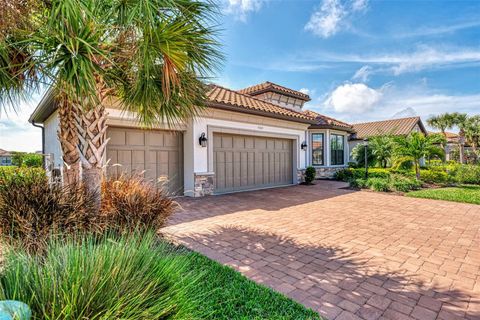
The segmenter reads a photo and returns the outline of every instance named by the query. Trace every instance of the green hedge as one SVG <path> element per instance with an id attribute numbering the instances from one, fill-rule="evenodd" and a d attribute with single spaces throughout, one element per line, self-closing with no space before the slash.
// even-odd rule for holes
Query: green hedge
<path id="1" fill-rule="evenodd" d="M 46 173 L 44 169 L 32 167 L 33 168 L 27 167 L 4 166 L 0 168 L 0 187 L 17 183 L 22 182 L 30 182 L 42 180 L 46 179 Z"/>
<path id="2" fill-rule="evenodd" d="M 342 181 L 349 182 L 356 179 L 365 179 L 365 168 L 347 168 L 339 171 L 335 174 L 335 179 Z M 389 169 L 377 168 L 372 168 L 368 170 L 368 178 L 389 178 L 391 174 Z"/>

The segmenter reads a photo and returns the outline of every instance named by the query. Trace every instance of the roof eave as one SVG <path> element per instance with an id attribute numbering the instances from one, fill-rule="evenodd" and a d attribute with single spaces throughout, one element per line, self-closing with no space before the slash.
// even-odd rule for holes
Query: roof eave
<path id="1" fill-rule="evenodd" d="M 30 116 L 27 122 L 34 123 L 42 123 L 56 110 L 56 106 L 54 102 L 54 96 L 52 88 L 49 88 L 45 93 L 37 106 Z"/>
<path id="2" fill-rule="evenodd" d="M 345 131 L 351 133 L 355 133 L 355 131 L 353 128 L 343 127 L 344 126 L 326 125 L 314 124 L 310 126 L 309 129 L 332 129 L 336 130 Z"/>
<path id="3" fill-rule="evenodd" d="M 207 107 L 210 107 L 224 110 L 237 112 L 246 113 L 254 115 L 264 116 L 266 117 L 284 120 L 309 124 L 313 124 L 317 121 L 313 119 L 304 119 L 285 115 L 264 111 L 260 110 L 250 109 L 243 107 L 224 103 L 212 102 L 209 101 L 205 103 Z"/>

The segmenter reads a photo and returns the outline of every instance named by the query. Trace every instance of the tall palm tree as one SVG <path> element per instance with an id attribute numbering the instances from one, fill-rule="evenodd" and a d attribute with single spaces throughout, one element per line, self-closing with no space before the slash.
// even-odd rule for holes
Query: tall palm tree
<path id="1" fill-rule="evenodd" d="M 420 167 L 421 159 L 429 158 L 434 155 L 438 155 L 443 156 L 444 151 L 436 145 L 444 143 L 444 137 L 440 135 L 434 135 L 434 134 L 426 136 L 418 132 L 413 132 L 405 137 L 395 137 L 395 152 L 397 156 L 410 158 L 414 164 L 417 181 L 420 179 Z"/>
<path id="2" fill-rule="evenodd" d="M 445 139 L 445 143 L 441 144 L 445 152 L 446 155 L 447 152 L 447 147 L 446 143 L 447 135 L 446 131 L 450 129 L 452 129 L 455 124 L 456 119 L 455 116 L 449 113 L 444 113 L 439 115 L 430 117 L 427 121 L 428 125 L 435 129 L 440 130 Z"/>
<path id="3" fill-rule="evenodd" d="M 36 89 L 43 83 L 53 86 L 60 109 L 60 129 L 59 134 L 65 160 L 76 163 L 77 157 L 81 159 L 83 179 L 89 189 L 99 191 L 103 161 L 108 141 L 106 137 L 106 101 L 114 96 L 124 110 L 135 112 L 142 123 L 148 127 L 161 120 L 171 124 L 197 114 L 204 102 L 206 88 L 201 81 L 213 72 L 222 58 L 216 38 L 215 17 L 215 8 L 209 1 L 195 0 L 103 0 L 54 0 L 44 1 L 38 0 L 35 7 L 28 12 L 29 27 L 16 26 L 0 38 L 0 91 L 3 101 L 12 101 Z M 80 157 L 75 155 L 76 138 Z M 18 4 L 24 0 L 7 0 Z M 66 157 L 68 149 L 71 157 Z"/>
<path id="4" fill-rule="evenodd" d="M 478 161 L 478 147 L 480 144 L 480 115 L 476 115 L 474 116 L 468 117 L 463 128 L 466 141 L 472 148 L 473 153 L 475 158 L 475 161 Z"/>
<path id="5" fill-rule="evenodd" d="M 467 114 L 455 112 L 455 113 L 450 114 L 453 119 L 453 124 L 458 127 L 459 131 L 458 135 L 459 137 L 459 142 L 458 140 L 460 157 L 460 163 L 464 163 L 465 161 L 465 148 L 464 150 L 465 142 L 465 132 L 466 128 L 468 125 L 468 118 Z"/>

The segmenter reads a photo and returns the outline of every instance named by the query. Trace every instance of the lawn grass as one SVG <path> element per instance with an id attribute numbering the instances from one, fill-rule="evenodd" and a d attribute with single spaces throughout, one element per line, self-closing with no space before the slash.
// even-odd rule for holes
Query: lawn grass
<path id="1" fill-rule="evenodd" d="M 411 197 L 432 199 L 458 202 L 476 204 L 480 204 L 480 186 L 476 185 L 463 185 L 458 187 L 451 187 L 431 189 L 426 189 L 415 191 L 410 192 L 405 195 Z"/>
<path id="2" fill-rule="evenodd" d="M 196 307 L 200 315 L 209 314 L 208 319 L 290 319 L 321 319 L 317 313 L 307 309 L 300 304 L 268 288 L 255 283 L 229 267 L 224 266 L 200 254 L 183 249 L 176 253 L 176 260 L 181 256 L 190 264 L 193 275 L 199 273 L 203 273 L 202 285 L 196 289 L 200 291 L 195 294 L 206 298 Z"/>
<path id="3" fill-rule="evenodd" d="M 26 303 L 31 307 L 33 315 L 32 320 L 83 319 L 193 319 L 279 319 L 320 320 L 319 315 L 283 295 L 250 280 L 234 270 L 180 246 L 175 246 L 166 241 L 158 240 L 153 232 L 141 235 L 137 234 L 120 236 L 113 234 L 100 237 L 80 236 L 55 239 L 49 241 L 45 254 L 40 255 L 16 248 L 5 253 L 3 268 L 0 273 L 0 300 L 18 300 Z"/>

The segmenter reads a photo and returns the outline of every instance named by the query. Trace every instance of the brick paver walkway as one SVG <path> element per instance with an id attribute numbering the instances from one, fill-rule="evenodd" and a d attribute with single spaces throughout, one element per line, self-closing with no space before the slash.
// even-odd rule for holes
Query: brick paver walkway
<path id="1" fill-rule="evenodd" d="M 320 181 L 314 186 L 299 186 L 196 199 L 180 199 L 183 210 L 176 214 L 164 232 L 187 246 L 220 262 L 231 266 L 250 278 L 281 292 L 307 306 L 316 310 L 327 319 L 480 319 L 480 206 L 411 198 L 368 192 L 356 192 L 342 188 L 343 184 L 331 181 Z"/>

